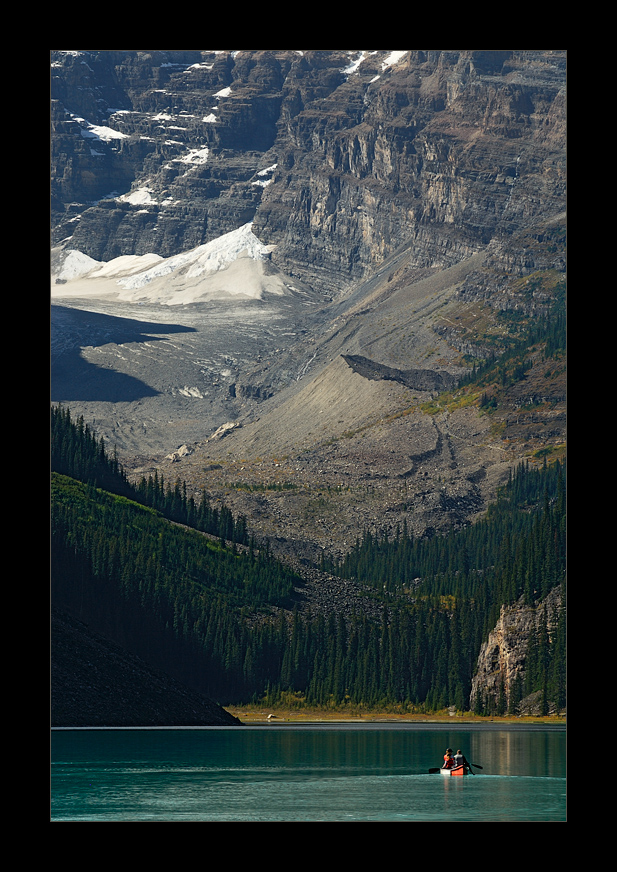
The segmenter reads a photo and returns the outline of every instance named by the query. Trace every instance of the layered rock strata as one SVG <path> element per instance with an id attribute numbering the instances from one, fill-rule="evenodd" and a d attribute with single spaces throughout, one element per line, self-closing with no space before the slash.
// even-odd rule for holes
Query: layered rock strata
<path id="1" fill-rule="evenodd" d="M 446 50 L 393 52 L 298 51 L 84 51 L 52 51 L 52 210 L 54 242 L 72 236 L 72 245 L 96 259 L 153 252 L 167 257 L 215 238 L 252 220 L 262 242 L 277 244 L 274 261 L 286 271 L 299 274 L 314 287 L 336 296 L 402 245 L 412 244 L 417 267 L 444 267 L 463 259 L 488 243 L 562 211 L 565 191 L 565 52 L 560 50 L 515 51 Z"/>

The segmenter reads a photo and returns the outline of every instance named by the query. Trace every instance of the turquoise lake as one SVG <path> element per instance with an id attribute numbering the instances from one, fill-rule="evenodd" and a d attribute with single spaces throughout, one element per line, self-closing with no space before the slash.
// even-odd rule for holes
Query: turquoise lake
<path id="1" fill-rule="evenodd" d="M 361 822 L 450 821 L 455 822 L 566 821 L 566 729 L 535 727 L 486 727 L 456 729 L 448 725 L 374 724 L 265 725 L 222 728 L 52 730 L 50 749 L 50 816 L 52 822 Z M 441 764 L 446 747 L 461 748 L 469 761 L 477 765 L 472 776 L 451 779 L 427 771 Z"/>

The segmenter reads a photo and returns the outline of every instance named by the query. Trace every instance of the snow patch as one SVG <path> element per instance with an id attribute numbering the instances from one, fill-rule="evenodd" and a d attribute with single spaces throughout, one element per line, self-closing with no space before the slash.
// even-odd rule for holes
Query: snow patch
<path id="1" fill-rule="evenodd" d="M 360 51 L 355 59 L 346 67 L 341 72 L 348 77 L 357 72 L 363 61 L 369 57 L 373 56 L 378 53 L 375 51 Z M 407 51 L 389 51 L 385 59 L 381 64 L 382 72 L 399 62 L 407 53 Z M 373 81 L 380 77 L 376 76 Z"/>
<path id="2" fill-rule="evenodd" d="M 147 205 L 156 204 L 156 201 L 152 195 L 151 189 L 147 187 L 143 187 L 117 198 L 121 202 L 127 202 L 133 205 Z"/>
<path id="3" fill-rule="evenodd" d="M 382 64 L 382 70 L 386 69 L 390 66 L 397 64 L 407 53 L 407 49 L 406 51 L 391 51 L 388 56 Z"/>
<path id="4" fill-rule="evenodd" d="M 88 256 L 76 250 L 68 250 L 63 260 L 59 269 L 56 274 L 56 280 L 62 282 L 66 282 L 86 274 L 99 265 L 99 262 Z"/>
<path id="5" fill-rule="evenodd" d="M 252 182 L 253 185 L 265 188 L 272 183 L 273 179 L 271 178 L 266 179 L 265 177 L 270 175 L 274 172 L 277 167 L 276 163 L 269 167 L 257 172 L 257 176 L 262 177 Z"/>
<path id="6" fill-rule="evenodd" d="M 209 147 L 204 147 L 202 148 L 190 149 L 188 154 L 180 158 L 175 159 L 176 162 L 184 163 L 194 165 L 202 165 L 207 163 L 209 152 Z"/>
<path id="7" fill-rule="evenodd" d="M 343 75 L 349 76 L 356 72 L 363 61 L 369 56 L 375 52 L 360 51 L 358 57 L 348 66 L 342 70 Z"/>
<path id="8" fill-rule="evenodd" d="M 106 263 L 98 263 L 96 267 L 90 271 L 90 277 L 95 278 L 101 278 L 110 277 L 118 279 L 118 276 L 127 275 L 141 272 L 164 260 L 161 256 L 153 253 L 142 255 L 130 255 L 120 256 Z"/>
<path id="9" fill-rule="evenodd" d="M 71 118 L 79 124 L 81 129 L 81 134 L 84 139 L 91 139 L 99 141 L 108 142 L 119 139 L 127 138 L 125 134 L 106 126 L 92 124 L 88 122 L 82 117 L 71 114 Z"/>
<path id="10" fill-rule="evenodd" d="M 281 296 L 292 294 L 296 291 L 279 272 L 265 263 L 274 247 L 263 243 L 252 233 L 252 222 L 217 239 L 176 256 L 165 258 L 153 253 L 139 256 L 123 256 L 102 264 L 76 251 L 66 251 L 55 249 L 52 253 L 52 286 L 51 293 L 53 298 L 87 298 L 113 300 L 119 303 L 147 303 L 166 306 L 178 306 L 207 301 L 229 301 L 233 299 L 262 300 L 266 294 Z"/>
<path id="11" fill-rule="evenodd" d="M 190 280 L 206 273 L 213 273 L 225 268 L 237 259 L 241 253 L 246 252 L 249 257 L 255 260 L 264 259 L 272 250 L 272 246 L 265 246 L 252 232 L 252 221 L 234 231 L 185 253 L 166 259 L 151 269 L 127 279 L 119 279 L 118 284 L 128 290 L 141 288 L 157 279 L 183 269 Z"/>

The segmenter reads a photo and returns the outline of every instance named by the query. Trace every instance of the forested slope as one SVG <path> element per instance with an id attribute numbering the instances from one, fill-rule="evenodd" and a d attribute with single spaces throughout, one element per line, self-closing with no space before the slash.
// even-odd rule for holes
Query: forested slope
<path id="1" fill-rule="evenodd" d="M 468 707 L 471 683 L 480 647 L 503 603 L 540 600 L 553 586 L 565 584 L 565 465 L 558 462 L 535 469 L 522 466 L 481 523 L 448 536 L 415 541 L 403 529 L 394 540 L 366 536 L 341 564 L 328 567 L 334 572 L 354 577 L 372 587 L 384 604 L 381 622 L 359 614 L 347 621 L 333 612 L 328 618 L 292 609 L 294 586 L 302 583 L 297 574 L 252 541 L 246 546 L 179 525 L 173 517 L 196 522 L 209 508 L 206 494 L 198 506 L 186 499 L 181 485 L 167 488 L 169 504 L 160 499 L 165 487 L 131 486 L 114 458 L 80 420 L 73 422 L 67 410 L 52 411 L 52 458 L 56 458 L 58 435 L 62 433 L 64 473 L 52 472 L 52 601 L 117 643 L 223 705 L 267 698 L 270 703 L 289 693 L 311 705 L 396 706 L 430 711 L 454 704 L 460 711 Z M 561 707 L 565 610 L 527 690 L 549 681 L 548 700 Z M 230 517 L 227 530 L 248 537 L 243 524 Z"/>

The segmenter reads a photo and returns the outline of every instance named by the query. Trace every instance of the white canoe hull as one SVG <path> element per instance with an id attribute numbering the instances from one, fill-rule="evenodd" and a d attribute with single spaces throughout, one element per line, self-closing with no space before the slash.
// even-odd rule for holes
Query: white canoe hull
<path id="1" fill-rule="evenodd" d="M 440 770 L 441 775 L 447 777 L 460 777 L 468 774 L 466 767 L 462 765 L 448 769 L 442 768 Z"/>

